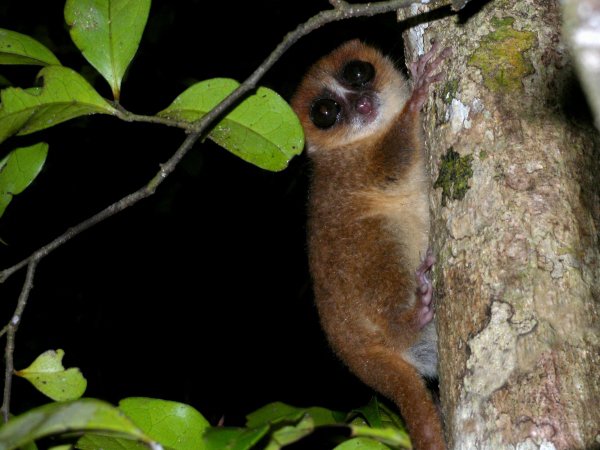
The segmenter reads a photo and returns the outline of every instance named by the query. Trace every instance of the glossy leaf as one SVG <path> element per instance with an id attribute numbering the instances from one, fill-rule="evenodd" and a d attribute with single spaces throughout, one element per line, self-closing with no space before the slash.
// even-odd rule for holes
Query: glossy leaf
<path id="1" fill-rule="evenodd" d="M 396 412 L 392 411 L 382 403 L 380 403 L 376 397 L 373 397 L 368 404 L 360 408 L 353 410 L 350 417 L 358 415 L 367 421 L 369 426 L 362 421 L 353 420 L 350 425 L 354 436 L 361 437 L 368 437 L 376 440 L 380 442 L 405 448 L 410 448 L 410 438 L 401 419 Z"/>
<path id="2" fill-rule="evenodd" d="M 35 442 L 31 442 L 27 444 L 26 444 L 19 449 L 20 450 L 38 450 L 38 448 Z M 48 450 L 60 450 L 60 446 L 58 447 L 53 447 Z"/>
<path id="3" fill-rule="evenodd" d="M 305 415 L 310 415 L 316 426 L 337 424 L 338 423 L 343 423 L 345 416 L 343 413 L 319 407 L 302 408 L 291 406 L 281 402 L 273 402 L 247 415 L 247 421 L 246 425 L 249 427 L 254 427 L 265 424 L 275 424 L 286 421 L 290 421 L 294 422 L 298 421 Z"/>
<path id="4" fill-rule="evenodd" d="M 383 427 L 383 423 L 382 412 L 380 405 L 376 397 L 373 397 L 368 404 L 360 408 L 353 410 L 353 413 L 359 414 L 363 416 L 371 427 L 378 428 Z"/>
<path id="5" fill-rule="evenodd" d="M 355 438 L 347 441 L 335 447 L 334 450 L 388 450 L 391 448 L 378 441 L 368 438 Z"/>
<path id="6" fill-rule="evenodd" d="M 307 414 L 302 417 L 302 419 L 293 425 L 286 425 L 274 431 L 271 436 L 269 443 L 265 446 L 265 450 L 278 450 L 287 445 L 291 444 L 300 440 L 314 431 L 315 425 L 313 419 Z"/>
<path id="7" fill-rule="evenodd" d="M 126 398 L 119 403 L 120 409 L 142 430 L 155 441 L 159 442 L 164 446 L 180 450 L 201 450 L 205 448 L 202 439 L 203 433 L 211 424 L 195 409 L 188 405 L 176 402 L 147 398 Z"/>
<path id="8" fill-rule="evenodd" d="M 39 130 L 47 128 L 75 117 L 94 113 L 115 114 L 116 110 L 91 87 L 84 78 L 72 70 L 61 66 L 48 66 L 41 70 L 39 76 L 43 81 L 43 87 L 38 87 L 25 89 L 17 88 L 6 88 L 1 92 L 0 119 L 0 143 L 15 133 L 20 135 L 32 133 Z"/>
<path id="9" fill-rule="evenodd" d="M 81 399 L 72 402 L 52 403 L 31 410 L 12 419 L 0 427 L 0 450 L 11 450 L 43 437 L 64 433 L 74 433 L 90 431 L 112 434 L 149 443 L 153 442 L 127 418 L 118 408 L 96 399 Z"/>
<path id="10" fill-rule="evenodd" d="M 2 216 L 6 208 L 14 196 L 20 193 L 31 184 L 41 170 L 46 160 L 48 149 L 48 144 L 44 143 L 39 143 L 28 147 L 18 148 L 12 151 L 4 158 L 0 162 L 0 217 Z"/>
<path id="11" fill-rule="evenodd" d="M 26 35 L 9 30 L 0 28 L 0 64 L 29 65 L 60 65 L 60 62 L 52 52 L 36 40 Z"/>
<path id="12" fill-rule="evenodd" d="M 281 402 L 274 402 L 264 406 L 246 416 L 246 427 L 256 427 L 265 424 L 272 424 L 284 421 L 299 421 L 306 411 L 304 409 L 291 406 Z"/>
<path id="13" fill-rule="evenodd" d="M 100 435 L 101 434 L 88 433 L 78 440 L 75 448 L 82 450 L 148 450 L 148 446 L 137 441 L 125 439 L 120 437 Z M 163 450 L 167 449 L 163 447 Z"/>
<path id="14" fill-rule="evenodd" d="M 3 88 L 11 86 L 12 84 L 9 79 L 4 76 L 0 74 L 0 88 L 4 89 Z"/>
<path id="15" fill-rule="evenodd" d="M 60 401 L 74 400 L 80 398 L 83 394 L 87 386 L 87 382 L 78 368 L 65 369 L 62 364 L 62 360 L 64 355 L 64 351 L 60 349 L 56 351 L 50 350 L 43 353 L 35 359 L 33 363 L 25 369 L 16 372 L 15 374 L 26 379 L 33 384 L 34 387 L 53 400 Z"/>
<path id="16" fill-rule="evenodd" d="M 269 425 L 272 431 L 269 441 L 264 450 L 277 450 L 285 446 L 298 441 L 313 432 L 316 427 L 339 424 L 343 424 L 345 415 L 338 412 L 319 407 L 303 408 L 294 407 L 280 402 L 274 402 L 263 407 L 247 416 L 247 427 L 257 427 L 263 425 Z"/>
<path id="17" fill-rule="evenodd" d="M 269 427 L 265 425 L 260 427 L 247 429 L 243 428 L 215 427 L 208 428 L 203 438 L 206 450 L 249 450 L 267 434 Z"/>
<path id="18" fill-rule="evenodd" d="M 122 79 L 128 66 L 136 53 L 148 17 L 150 6 L 150 0 L 67 0 L 64 12 L 66 21 L 70 28 L 71 38 L 91 65 L 104 77 L 111 87 L 115 99 L 119 99 Z"/>
<path id="19" fill-rule="evenodd" d="M 407 432 L 404 430 L 393 427 L 375 428 L 367 427 L 363 426 L 351 425 L 352 435 L 356 437 L 367 437 L 392 446 L 402 448 L 412 448 L 410 439 Z"/>
<path id="20" fill-rule="evenodd" d="M 244 100 L 213 128 L 209 136 L 213 140 L 237 156 L 261 168 L 277 172 L 287 167 L 289 160 L 303 150 L 304 142 L 303 132 L 297 117 L 288 104 L 276 93 L 268 88 L 260 87 L 255 93 Z M 236 80 L 218 78 L 195 84 L 182 93 L 169 107 L 162 111 L 157 115 L 183 121 L 193 122 L 207 113 L 240 85 Z"/>

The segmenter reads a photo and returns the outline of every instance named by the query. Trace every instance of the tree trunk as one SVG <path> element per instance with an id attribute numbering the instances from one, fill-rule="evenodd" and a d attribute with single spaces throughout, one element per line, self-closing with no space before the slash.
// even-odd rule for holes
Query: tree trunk
<path id="1" fill-rule="evenodd" d="M 435 272 L 442 408 L 450 449 L 600 449 L 600 163 L 600 142 L 578 90 L 569 53 L 561 37 L 560 3 L 552 0 L 471 2 L 460 15 L 449 15 L 449 9 L 427 14 L 406 32 L 408 60 L 414 60 L 433 37 L 454 53 L 445 64 L 445 81 L 438 83 L 424 114 L 425 137 L 430 152 L 432 229 L 431 243 L 438 259 Z"/>

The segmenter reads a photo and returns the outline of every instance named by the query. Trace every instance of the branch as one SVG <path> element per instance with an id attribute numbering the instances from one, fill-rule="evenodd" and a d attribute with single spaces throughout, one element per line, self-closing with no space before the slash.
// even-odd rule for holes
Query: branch
<path id="1" fill-rule="evenodd" d="M 283 40 L 276 48 L 248 79 L 211 111 L 196 122 L 194 134 L 200 134 L 217 118 L 227 111 L 236 101 L 255 88 L 260 79 L 290 47 L 302 37 L 328 23 L 352 18 L 372 16 L 409 7 L 414 4 L 426 4 L 430 5 L 440 3 L 447 4 L 448 0 L 393 0 L 374 3 L 350 4 L 340 0 L 329 0 L 335 7 L 334 9 L 320 12 L 285 36 Z"/>
<path id="2" fill-rule="evenodd" d="M 15 341 L 16 332 L 20 323 L 30 292 L 33 287 L 33 280 L 37 264 L 37 260 L 33 259 L 29 264 L 25 280 L 13 315 L 9 323 L 6 328 L 7 336 L 7 340 L 5 350 L 5 380 L 2 405 L 0 409 L 4 423 L 8 422 L 9 416 L 12 381 L 12 377 L 14 370 L 14 361 L 13 357 L 14 353 Z"/>
<path id="3" fill-rule="evenodd" d="M 76 225 L 20 262 L 0 272 L 0 283 L 4 283 L 12 274 L 28 265 L 27 276 L 20 295 L 16 311 L 10 323 L 2 331 L 7 333 L 5 379 L 3 404 L 0 409 L 6 421 L 8 417 L 13 366 L 14 341 L 16 330 L 33 284 L 33 279 L 37 263 L 50 253 L 84 231 L 135 204 L 141 200 L 154 194 L 156 189 L 174 170 L 196 141 L 207 134 L 214 123 L 245 95 L 256 88 L 258 82 L 262 77 L 280 58 L 290 47 L 302 37 L 328 23 L 351 18 L 372 16 L 408 7 L 414 4 L 425 4 L 440 3 L 440 0 L 394 0 L 362 4 L 349 4 L 342 0 L 329 0 L 335 8 L 317 14 L 285 36 L 283 40 L 258 68 L 234 91 L 219 104 L 196 122 L 184 126 L 180 123 L 166 123 L 162 119 L 158 121 L 147 116 L 137 116 L 121 109 L 119 117 L 125 120 L 140 120 L 157 122 L 187 129 L 190 133 L 172 156 L 163 164 L 158 172 L 145 186 L 115 202 L 93 216 Z"/>
<path id="4" fill-rule="evenodd" d="M 341 20 L 359 17 L 372 16 L 408 7 L 414 4 L 421 4 L 440 3 L 440 0 L 435 0 L 431 2 L 427 0 L 393 0 L 376 3 L 356 4 L 349 4 L 343 1 L 333 0 L 334 9 L 320 12 L 285 36 L 283 40 L 267 58 L 240 86 L 209 112 L 190 126 L 184 126 L 191 132 L 170 159 L 162 165 L 160 170 L 148 184 L 109 206 L 95 215 L 68 230 L 63 234 L 48 244 L 42 247 L 20 262 L 0 272 L 0 283 L 6 281 L 12 274 L 21 269 L 34 260 L 38 261 L 83 231 L 133 205 L 139 201 L 153 194 L 158 186 L 172 173 L 182 159 L 198 139 L 209 131 L 209 127 L 240 99 L 255 88 L 258 82 L 262 77 L 294 43 L 304 36 L 326 24 Z M 121 112 L 124 117 L 131 113 Z"/>
<path id="5" fill-rule="evenodd" d="M 119 102 L 113 102 L 113 106 L 117 109 L 116 117 L 127 122 L 143 122 L 159 124 L 174 127 L 181 128 L 185 130 L 190 130 L 192 126 L 190 122 L 174 120 L 165 117 L 144 115 L 136 114 L 126 110 Z"/>

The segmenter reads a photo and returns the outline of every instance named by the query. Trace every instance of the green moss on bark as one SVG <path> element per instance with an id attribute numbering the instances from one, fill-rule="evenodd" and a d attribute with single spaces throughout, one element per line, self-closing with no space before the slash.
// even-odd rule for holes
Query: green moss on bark
<path id="1" fill-rule="evenodd" d="M 450 148 L 444 157 L 442 158 L 439 175 L 434 184 L 434 188 L 442 188 L 442 206 L 446 206 L 448 199 L 453 200 L 459 200 L 463 199 L 467 191 L 470 187 L 468 183 L 469 179 L 473 177 L 473 171 L 471 166 L 473 159 L 472 155 L 461 156 L 451 148 Z"/>
<path id="2" fill-rule="evenodd" d="M 522 79 L 535 71 L 532 64 L 523 54 L 535 45 L 537 41 L 534 32 L 520 31 L 513 29 L 514 18 L 510 17 L 492 19 L 492 24 L 495 30 L 482 38 L 479 47 L 470 57 L 469 64 L 480 69 L 482 73 L 485 86 L 491 91 L 501 93 L 513 92 L 522 89 Z"/>

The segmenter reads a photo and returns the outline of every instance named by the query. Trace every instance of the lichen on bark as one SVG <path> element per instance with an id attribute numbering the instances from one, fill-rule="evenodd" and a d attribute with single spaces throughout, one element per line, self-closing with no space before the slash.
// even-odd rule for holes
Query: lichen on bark
<path id="1" fill-rule="evenodd" d="M 513 28 L 515 19 L 510 17 L 492 18 L 491 23 L 495 30 L 481 38 L 479 48 L 470 56 L 469 63 L 482 71 L 485 86 L 493 92 L 508 93 L 517 91 L 522 89 L 522 78 L 533 73 L 533 65 L 523 53 L 532 48 L 536 43 L 536 37 L 533 32 L 525 31 L 519 31 Z"/>
<path id="2" fill-rule="evenodd" d="M 472 155 L 461 156 L 451 148 L 442 158 L 438 177 L 434 184 L 434 188 L 442 188 L 442 206 L 446 206 L 448 200 L 461 200 L 465 195 L 469 187 L 469 179 L 473 176 L 473 172 L 471 165 L 473 159 Z"/>

